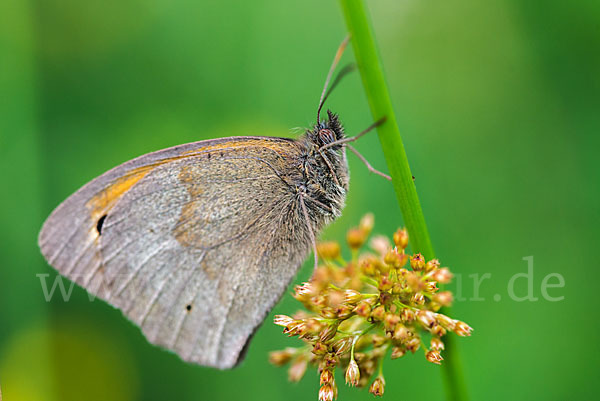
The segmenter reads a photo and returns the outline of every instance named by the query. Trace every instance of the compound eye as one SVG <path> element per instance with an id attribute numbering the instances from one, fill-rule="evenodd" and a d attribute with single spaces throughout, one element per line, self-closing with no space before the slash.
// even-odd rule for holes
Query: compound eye
<path id="1" fill-rule="evenodd" d="M 319 131 L 319 137 L 322 143 L 324 144 L 328 144 L 335 141 L 336 139 L 335 133 L 332 130 L 328 129 L 322 129 L 320 130 Z"/>

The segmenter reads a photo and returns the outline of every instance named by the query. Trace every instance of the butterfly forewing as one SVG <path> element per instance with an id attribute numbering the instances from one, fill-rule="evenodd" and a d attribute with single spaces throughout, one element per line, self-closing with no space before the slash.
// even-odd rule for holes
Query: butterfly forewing
<path id="1" fill-rule="evenodd" d="M 60 272 L 119 308 L 142 329 L 149 341 L 173 350 L 184 359 L 204 365 L 226 368 L 235 365 L 246 342 L 282 293 L 308 252 L 309 238 L 305 221 L 300 218 L 294 185 L 302 171 L 292 164 L 300 158 L 297 142 L 277 138 L 241 137 L 199 142 L 180 146 L 144 156 L 113 169 L 84 187 L 64 202 L 49 218 L 40 235 L 40 245 L 45 256 Z"/>

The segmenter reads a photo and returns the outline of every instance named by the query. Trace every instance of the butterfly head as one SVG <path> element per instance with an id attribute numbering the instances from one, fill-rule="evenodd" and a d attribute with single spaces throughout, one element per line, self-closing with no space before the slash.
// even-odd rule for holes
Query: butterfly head
<path id="1" fill-rule="evenodd" d="M 335 142 L 344 138 L 344 130 L 339 120 L 338 115 L 328 110 L 327 112 L 328 118 L 319 122 L 309 134 L 312 141 L 318 148 Z M 341 144 L 330 146 L 334 150 L 341 148 Z"/>

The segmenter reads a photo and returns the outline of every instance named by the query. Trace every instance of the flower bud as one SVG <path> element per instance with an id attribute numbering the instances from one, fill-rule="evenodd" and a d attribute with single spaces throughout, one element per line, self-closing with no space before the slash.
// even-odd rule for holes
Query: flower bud
<path id="1" fill-rule="evenodd" d="M 345 291 L 335 290 L 329 290 L 327 293 L 327 305 L 335 309 L 336 308 L 345 301 Z"/>
<path id="2" fill-rule="evenodd" d="M 284 327 L 286 327 L 290 324 L 294 322 L 294 319 L 286 315 L 275 315 L 274 320 L 274 324 Z"/>
<path id="3" fill-rule="evenodd" d="M 341 255 L 341 249 L 339 243 L 335 241 L 326 241 L 317 243 L 317 253 L 320 258 L 325 259 L 331 260 L 336 259 Z"/>
<path id="4" fill-rule="evenodd" d="M 319 266 L 314 272 L 310 282 L 311 286 L 314 288 L 314 292 L 317 293 L 321 290 L 327 287 L 331 279 L 330 271 L 327 267 L 323 266 Z"/>
<path id="5" fill-rule="evenodd" d="M 438 268 L 439 268 L 440 264 L 439 260 L 435 259 L 432 259 L 426 263 L 425 268 L 426 272 L 430 272 Z"/>
<path id="6" fill-rule="evenodd" d="M 391 289 L 393 285 L 393 283 L 391 279 L 386 275 L 382 275 L 380 278 L 379 283 L 379 290 L 382 291 L 387 291 Z"/>
<path id="7" fill-rule="evenodd" d="M 412 309 L 406 308 L 404 308 L 401 312 L 400 316 L 402 321 L 406 323 L 410 323 L 415 320 L 416 316 L 415 317 L 415 313 Z"/>
<path id="8" fill-rule="evenodd" d="M 385 263 L 377 263 L 376 266 L 377 269 L 379 274 L 387 276 L 389 273 L 391 268 L 390 265 L 389 265 Z"/>
<path id="9" fill-rule="evenodd" d="M 379 296 L 379 300 L 382 305 L 392 306 L 389 304 L 392 302 L 393 296 L 388 292 L 380 292 Z"/>
<path id="10" fill-rule="evenodd" d="M 327 293 L 327 306 L 329 306 L 335 309 L 336 308 L 342 304 L 346 299 L 346 295 L 344 291 L 334 290 L 329 290 Z"/>
<path id="11" fill-rule="evenodd" d="M 305 322 L 296 320 L 289 324 L 284 328 L 283 333 L 288 335 L 290 337 L 298 335 L 301 335 L 306 333 L 306 326 Z"/>
<path id="12" fill-rule="evenodd" d="M 412 303 L 417 306 L 421 306 L 424 305 L 425 301 L 425 299 L 422 293 L 418 292 L 411 297 L 411 303 Z"/>
<path id="13" fill-rule="evenodd" d="M 461 321 L 455 320 L 455 326 L 454 331 L 457 335 L 462 336 L 470 336 L 473 329 L 467 324 Z"/>
<path id="14" fill-rule="evenodd" d="M 406 351 L 404 348 L 395 346 L 397 347 L 393 347 L 391 354 L 391 359 L 396 359 L 400 358 L 405 355 Z"/>
<path id="15" fill-rule="evenodd" d="M 319 336 L 319 340 L 324 343 L 328 341 L 333 338 L 336 334 L 337 333 L 338 325 L 336 324 L 330 324 L 332 325 L 328 325 L 325 329 L 320 332 Z"/>
<path id="16" fill-rule="evenodd" d="M 285 364 L 290 361 L 292 357 L 296 352 L 296 348 L 288 348 L 278 351 L 273 351 L 269 353 L 269 362 L 276 366 L 281 366 Z"/>
<path id="17" fill-rule="evenodd" d="M 413 292 L 418 292 L 425 288 L 425 284 L 421 279 L 420 275 L 418 273 L 410 271 L 411 272 L 407 271 L 404 275 L 407 284 Z"/>
<path id="18" fill-rule="evenodd" d="M 336 318 L 337 314 L 335 309 L 331 307 L 325 307 L 319 311 L 319 314 L 323 317 L 327 319 L 332 319 Z"/>
<path id="19" fill-rule="evenodd" d="M 324 369 L 332 369 L 338 364 L 338 360 L 337 356 L 333 353 L 327 353 L 323 358 L 322 362 L 321 362 L 323 370 Z"/>
<path id="20" fill-rule="evenodd" d="M 354 338 L 350 336 L 346 336 L 348 337 L 343 337 L 335 341 L 331 346 L 332 350 L 334 351 L 336 355 L 341 355 L 346 353 L 350 351 L 354 340 Z"/>
<path id="21" fill-rule="evenodd" d="M 346 238 L 348 244 L 351 249 L 356 250 L 360 248 L 364 243 L 367 238 L 367 234 L 358 228 L 353 228 L 348 231 Z"/>
<path id="22" fill-rule="evenodd" d="M 340 283 L 345 282 L 348 277 L 347 271 L 344 267 L 344 269 L 342 269 L 335 268 L 331 270 L 331 280 L 329 280 L 333 283 Z"/>
<path id="23" fill-rule="evenodd" d="M 288 371 L 288 380 L 291 382 L 297 382 L 301 380 L 305 373 L 307 368 L 308 361 L 303 357 L 301 358 L 297 358 L 291 365 Z"/>
<path id="24" fill-rule="evenodd" d="M 385 316 L 384 321 L 384 325 L 385 329 L 389 331 L 393 331 L 400 320 L 400 316 L 397 315 L 392 313 L 387 313 Z"/>
<path id="25" fill-rule="evenodd" d="M 318 394 L 319 400 L 320 401 L 333 401 L 334 397 L 334 392 L 332 384 L 328 383 L 327 383 L 322 386 L 321 387 Z"/>
<path id="26" fill-rule="evenodd" d="M 364 318 L 368 317 L 371 313 L 371 305 L 366 301 L 362 301 L 360 302 L 359 302 L 354 310 L 354 313 Z"/>
<path id="27" fill-rule="evenodd" d="M 313 346 L 312 352 L 316 355 L 323 355 L 327 353 L 328 352 L 328 348 L 326 345 L 319 341 L 317 341 Z"/>
<path id="28" fill-rule="evenodd" d="M 350 306 L 343 304 L 336 308 L 335 311 L 337 318 L 342 319 L 346 319 L 351 316 L 353 312 L 353 308 Z"/>
<path id="29" fill-rule="evenodd" d="M 402 250 L 403 251 L 398 254 L 400 255 L 398 264 L 400 268 L 401 268 L 406 265 L 406 264 L 409 260 L 409 256 Z"/>
<path id="30" fill-rule="evenodd" d="M 370 233 L 374 225 L 374 217 L 373 213 L 366 213 L 361 219 L 359 224 L 359 228 L 367 237 Z"/>
<path id="31" fill-rule="evenodd" d="M 420 322 L 424 327 L 429 329 L 429 328 L 433 327 L 434 324 L 436 324 L 436 318 L 435 313 L 432 312 L 427 310 L 421 310 L 417 313 L 417 317 Z"/>
<path id="32" fill-rule="evenodd" d="M 378 376 L 375 380 L 371 385 L 369 391 L 369 392 L 375 396 L 381 396 L 384 394 L 385 380 L 384 380 L 383 376 Z"/>
<path id="33" fill-rule="evenodd" d="M 425 282 L 424 290 L 429 293 L 434 293 L 438 291 L 440 289 L 437 287 L 437 283 L 434 281 L 430 281 L 426 283 Z"/>
<path id="34" fill-rule="evenodd" d="M 380 347 L 386 343 L 387 342 L 387 338 L 383 336 L 374 334 L 376 335 L 372 335 L 371 338 L 373 345 L 375 348 Z"/>
<path id="35" fill-rule="evenodd" d="M 432 278 L 436 281 L 443 284 L 446 284 L 450 282 L 453 276 L 449 269 L 446 267 L 439 269 L 433 271 Z"/>
<path id="36" fill-rule="evenodd" d="M 439 314 L 436 314 L 436 319 L 439 324 L 440 325 L 446 329 L 450 331 L 454 331 L 456 325 L 456 321 L 445 315 L 441 314 L 437 313 Z"/>
<path id="37" fill-rule="evenodd" d="M 441 305 L 442 306 L 449 306 L 452 304 L 453 300 L 453 296 L 452 292 L 448 291 L 444 291 L 438 293 L 433 296 L 433 301 Z"/>
<path id="38" fill-rule="evenodd" d="M 314 318 L 307 318 L 305 324 L 306 322 L 306 332 L 312 334 L 317 334 L 319 333 L 323 330 L 324 326 L 320 321 Z"/>
<path id="39" fill-rule="evenodd" d="M 414 271 L 420 271 L 424 269 L 425 267 L 425 259 L 419 252 L 411 257 L 410 263 L 411 267 Z"/>
<path id="40" fill-rule="evenodd" d="M 371 316 L 374 320 L 381 321 L 384 319 L 386 311 L 385 312 L 385 307 L 382 305 L 381 305 L 372 310 Z"/>
<path id="41" fill-rule="evenodd" d="M 407 341 L 405 345 L 406 349 L 414 354 L 420 347 L 420 338 L 418 337 L 413 337 Z"/>
<path id="42" fill-rule="evenodd" d="M 443 359 L 439 351 L 437 350 L 431 350 L 426 353 L 426 359 L 430 362 L 440 365 L 441 365 L 441 362 Z"/>
<path id="43" fill-rule="evenodd" d="M 305 302 L 307 301 L 316 294 L 316 292 L 311 284 L 307 282 L 306 282 L 301 285 L 299 285 L 295 287 L 295 291 L 294 298 L 301 302 Z"/>
<path id="44" fill-rule="evenodd" d="M 440 338 L 438 337 L 432 337 L 431 342 L 431 349 L 434 350 L 444 350 L 444 344 Z"/>
<path id="45" fill-rule="evenodd" d="M 400 268 L 408 261 L 408 256 L 404 252 L 400 252 L 395 248 L 390 250 L 385 254 L 384 258 L 384 262 L 388 265 L 396 269 Z"/>
<path id="46" fill-rule="evenodd" d="M 321 309 L 327 306 L 328 306 L 329 302 L 327 297 L 323 294 L 312 297 L 310 300 L 311 305 L 317 308 L 317 309 Z"/>
<path id="47" fill-rule="evenodd" d="M 396 246 L 399 248 L 403 249 L 407 247 L 409 239 L 408 232 L 404 229 L 398 229 L 393 235 L 393 240 Z"/>
<path id="48" fill-rule="evenodd" d="M 394 332 L 393 338 L 398 341 L 402 342 L 406 342 L 408 340 L 412 337 L 412 334 L 409 329 L 405 326 L 401 324 L 398 324 L 395 329 Z"/>
<path id="49" fill-rule="evenodd" d="M 367 255 L 359 258 L 359 265 L 362 272 L 367 276 L 371 277 L 375 276 L 378 272 L 378 267 L 381 263 L 379 259 L 373 255 Z"/>
<path id="50" fill-rule="evenodd" d="M 392 294 L 398 295 L 410 290 L 405 282 L 395 282 L 392 288 Z"/>
<path id="51" fill-rule="evenodd" d="M 430 330 L 433 335 L 440 337 L 444 336 L 447 333 L 445 328 L 438 324 L 435 324 Z"/>
<path id="52" fill-rule="evenodd" d="M 370 243 L 370 247 L 375 251 L 381 256 L 384 257 L 391 248 L 391 245 L 387 237 L 383 236 L 376 236 L 374 237 L 373 237 Z"/>
<path id="53" fill-rule="evenodd" d="M 344 291 L 344 302 L 348 304 L 355 304 L 361 301 L 362 299 L 362 294 L 359 292 L 355 290 L 351 289 L 348 289 Z"/>
<path id="54" fill-rule="evenodd" d="M 354 359 L 351 359 L 345 374 L 345 379 L 347 384 L 351 386 L 357 386 L 359 382 L 360 378 L 360 371 L 358 365 Z"/>
<path id="55" fill-rule="evenodd" d="M 331 371 L 327 369 L 323 369 L 320 375 L 320 385 L 322 385 L 328 383 L 332 383 L 334 379 L 334 377 Z"/>

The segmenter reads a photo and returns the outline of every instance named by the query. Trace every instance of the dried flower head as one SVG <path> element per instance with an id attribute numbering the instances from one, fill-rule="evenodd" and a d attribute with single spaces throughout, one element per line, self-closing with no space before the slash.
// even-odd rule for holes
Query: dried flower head
<path id="1" fill-rule="evenodd" d="M 405 253 L 409 239 L 406 229 L 399 229 L 393 235 L 393 242 L 380 235 L 368 241 L 374 222 L 373 215 L 367 215 L 361 221 L 359 227 L 350 229 L 346 237 L 346 243 L 352 251 L 352 260 L 343 260 L 341 245 L 337 242 L 331 241 L 318 244 L 318 254 L 321 262 L 310 281 L 296 287 L 294 296 L 307 310 L 290 316 L 280 315 L 275 316 L 275 324 L 283 327 L 284 334 L 301 338 L 305 346 L 272 352 L 269 359 L 272 364 L 280 366 L 290 362 L 289 379 L 298 382 L 303 376 L 309 364 L 318 368 L 320 380 L 319 400 L 332 401 L 338 397 L 334 374 L 339 367 L 344 374 L 346 383 L 351 386 L 362 387 L 369 386 L 369 392 L 376 396 L 383 396 L 385 384 L 381 361 L 389 353 L 392 359 L 399 359 L 408 352 L 416 353 L 422 347 L 426 360 L 441 365 L 444 346 L 442 338 L 449 331 L 461 336 L 470 336 L 472 329 L 469 325 L 439 312 L 440 308 L 451 304 L 453 297 L 451 291 L 440 291 L 439 287 L 451 281 L 452 274 L 447 267 L 441 267 L 437 259 L 427 260 L 419 253 L 412 255 Z M 368 242 L 370 250 L 362 250 Z"/>

